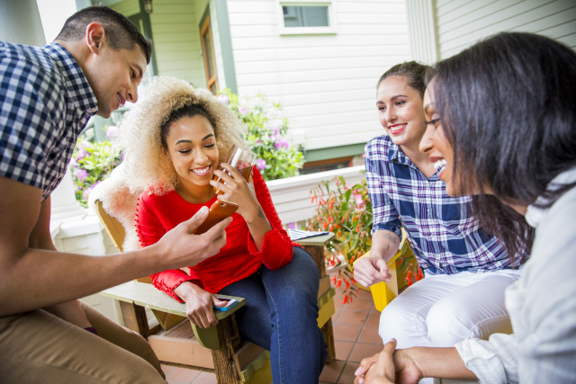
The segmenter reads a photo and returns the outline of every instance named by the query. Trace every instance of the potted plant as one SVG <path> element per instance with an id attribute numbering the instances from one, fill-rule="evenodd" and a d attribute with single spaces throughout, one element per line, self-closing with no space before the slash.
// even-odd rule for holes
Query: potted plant
<path id="1" fill-rule="evenodd" d="M 333 282 L 336 287 L 343 289 L 344 303 L 349 302 L 356 294 L 358 287 L 353 277 L 352 266 L 355 260 L 371 249 L 371 235 L 373 216 L 366 180 L 354 185 L 347 184 L 343 176 L 334 178 L 335 187 L 331 187 L 331 181 L 322 182 L 311 191 L 313 203 L 317 204 L 314 217 L 307 221 L 307 229 L 317 231 L 329 231 L 335 233 L 335 239 L 325 249 L 326 261 L 329 267 L 339 267 L 345 264 L 342 268 L 338 268 L 337 273 L 333 278 Z"/>

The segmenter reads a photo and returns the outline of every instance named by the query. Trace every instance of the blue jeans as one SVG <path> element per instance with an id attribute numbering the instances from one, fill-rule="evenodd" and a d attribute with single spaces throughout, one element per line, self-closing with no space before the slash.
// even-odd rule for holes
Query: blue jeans
<path id="1" fill-rule="evenodd" d="M 300 247 L 294 247 L 293 259 L 289 264 L 278 270 L 271 270 L 263 265 L 260 271 L 243 280 L 234 283 L 222 289 L 219 293 L 226 295 L 238 296 L 246 298 L 246 305 L 235 313 L 241 337 L 270 351 L 273 384 L 295 384 L 318 383 L 319 376 L 324 366 L 327 354 L 325 340 L 317 323 L 318 313 L 317 297 L 319 288 L 319 274 L 315 263 L 310 255 Z"/>

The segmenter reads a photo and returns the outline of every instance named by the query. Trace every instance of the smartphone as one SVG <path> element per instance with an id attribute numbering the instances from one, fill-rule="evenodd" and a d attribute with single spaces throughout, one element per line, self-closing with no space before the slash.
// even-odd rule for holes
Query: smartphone
<path id="1" fill-rule="evenodd" d="M 216 310 L 222 311 L 226 311 L 233 307 L 237 304 L 237 300 L 235 299 L 226 298 L 216 295 L 217 298 L 224 301 L 228 301 L 227 302 L 226 306 L 222 307 L 213 306 L 215 307 L 212 307 Z"/>
<path id="2" fill-rule="evenodd" d="M 226 218 L 231 216 L 235 213 L 239 206 L 237 204 L 229 202 L 223 202 L 218 200 L 213 203 L 210 209 L 208 216 L 204 222 L 192 232 L 198 235 L 206 232 L 212 227 L 218 223 Z"/>

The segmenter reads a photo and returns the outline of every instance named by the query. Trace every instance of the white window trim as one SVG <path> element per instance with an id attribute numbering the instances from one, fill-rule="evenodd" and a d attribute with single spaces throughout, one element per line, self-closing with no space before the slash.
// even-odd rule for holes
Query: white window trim
<path id="1" fill-rule="evenodd" d="M 308 35 L 331 34 L 337 34 L 337 29 L 335 8 L 332 0 L 323 1 L 313 0 L 276 0 L 277 5 L 278 25 L 279 35 Z M 328 15 L 329 27 L 285 27 L 283 13 L 283 6 L 328 6 Z"/>

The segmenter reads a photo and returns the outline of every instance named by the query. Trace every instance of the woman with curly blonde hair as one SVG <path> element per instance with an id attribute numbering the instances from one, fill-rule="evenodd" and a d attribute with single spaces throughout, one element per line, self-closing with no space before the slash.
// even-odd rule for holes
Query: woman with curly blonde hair
<path id="1" fill-rule="evenodd" d="M 229 108 L 219 103 L 209 91 L 195 89 L 185 81 L 167 77 L 153 79 L 144 96 L 122 123 L 118 140 L 124 150 L 127 182 L 134 190 L 144 190 L 138 201 L 135 226 L 142 246 L 154 244 L 168 231 L 195 214 L 203 207 L 210 207 L 217 199 L 237 203 L 239 207 L 226 231 L 227 243 L 217 255 L 190 268 L 190 274 L 177 270 L 168 270 L 152 276 L 154 286 L 181 302 L 185 302 L 189 319 L 197 326 L 206 328 L 217 323 L 213 308 L 227 304 L 215 297 L 215 293 L 245 297 L 247 304 L 236 313 L 241 337 L 271 351 L 273 383 L 317 383 L 326 359 L 326 347 L 323 336 L 317 325 L 319 276 L 314 261 L 306 252 L 292 243 L 283 228 L 261 174 L 254 168 L 250 183 L 246 182 L 236 169 L 226 164 L 221 165 L 227 173 L 216 169 L 233 144 L 245 148 L 242 138 L 243 127 Z M 212 181 L 214 175 L 219 176 L 225 183 Z M 225 192 L 218 196 L 212 187 Z"/>

